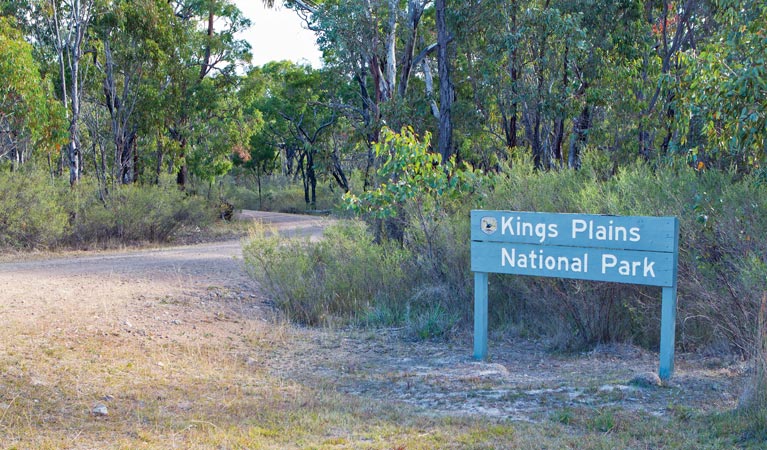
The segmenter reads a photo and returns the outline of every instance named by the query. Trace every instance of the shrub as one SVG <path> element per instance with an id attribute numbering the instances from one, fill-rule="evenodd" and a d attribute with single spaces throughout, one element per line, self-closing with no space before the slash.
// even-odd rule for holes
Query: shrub
<path id="1" fill-rule="evenodd" d="M 764 194 L 765 187 L 750 177 L 737 180 L 735 174 L 726 172 L 695 172 L 682 163 L 652 168 L 640 162 L 627 165 L 610 177 L 608 167 L 598 158 L 588 157 L 583 170 L 543 173 L 532 171 L 527 163 L 519 163 L 497 179 L 485 202 L 488 209 L 498 209 L 631 215 L 676 216 L 680 222 L 680 242 L 678 308 L 678 343 L 687 350 L 714 347 L 747 353 L 752 346 L 761 289 L 766 279 L 767 244 L 755 237 L 767 234 L 767 198 Z M 652 348 L 658 346 L 660 314 L 660 289 L 640 286 L 524 277 L 499 277 L 491 286 L 491 310 L 500 309 L 500 321 L 522 323 L 525 328 L 554 338 L 558 347 L 576 348 L 601 342 L 628 341 Z"/>
<path id="2" fill-rule="evenodd" d="M 62 188 L 54 183 L 45 173 L 36 171 L 25 171 L 21 172 L 7 172 L 0 174 L 0 246 L 24 249 L 53 247 L 69 232 L 68 213 L 61 205 L 60 200 Z"/>
<path id="3" fill-rule="evenodd" d="M 325 239 L 318 242 L 311 242 L 305 238 L 286 238 L 262 227 L 255 230 L 243 249 L 246 264 L 250 272 L 269 293 L 277 303 L 293 320 L 310 325 L 325 325 L 333 323 L 334 319 L 358 320 L 381 303 L 407 295 L 411 288 L 407 285 L 406 266 L 409 256 L 407 252 L 395 246 L 374 244 L 365 224 L 360 222 L 341 222 L 325 229 Z"/>
<path id="4" fill-rule="evenodd" d="M 303 323 L 329 323 L 334 316 L 371 324 L 405 324 L 416 337 L 430 337 L 447 333 L 457 324 L 471 324 L 473 288 L 469 254 L 469 210 L 473 208 L 511 210 L 628 215 L 678 216 L 680 229 L 677 344 L 687 351 L 714 348 L 747 353 L 753 348 L 758 306 L 767 278 L 767 243 L 761 238 L 767 234 L 767 197 L 760 179 L 726 172 L 698 172 L 675 160 L 655 168 L 638 160 L 617 170 L 605 155 L 588 153 L 580 171 L 535 171 L 530 161 L 520 160 L 500 173 L 460 189 L 445 188 L 446 196 L 436 190 L 386 186 L 353 200 L 356 210 L 368 212 L 371 228 L 380 230 L 382 220 L 377 213 L 386 210 L 386 220 L 396 220 L 399 236 L 380 232 L 375 240 L 358 222 L 345 232 L 332 228 L 322 243 L 289 240 L 283 243 L 261 234 L 246 247 L 251 268 L 259 268 L 257 276 L 289 314 Z M 608 342 L 631 342 L 655 349 L 659 343 L 661 288 L 654 287 L 534 277 L 492 276 L 490 286 L 490 328 L 548 337 L 557 348 L 576 349 Z M 394 147 L 411 145 L 394 140 Z"/>
<path id="5" fill-rule="evenodd" d="M 262 227 L 255 228 L 243 250 L 248 270 L 289 318 L 303 324 L 328 326 L 333 324 L 356 323 L 371 326 L 391 326 L 404 325 L 413 338 L 426 339 L 441 336 L 452 331 L 459 318 L 450 299 L 451 294 L 444 284 L 431 284 L 415 262 L 412 253 L 393 243 L 376 243 L 366 224 L 359 221 L 341 221 L 326 228 L 324 239 L 315 243 L 304 238 L 286 238 Z"/>
<path id="6" fill-rule="evenodd" d="M 202 198 L 187 195 L 178 189 L 174 182 L 169 178 L 163 178 L 158 185 L 121 185 L 114 188 L 103 201 L 99 199 L 96 188 L 92 182 L 82 182 L 73 198 L 71 206 L 75 212 L 71 241 L 77 244 L 115 240 L 123 242 L 166 241 L 182 226 L 204 226 L 212 220 L 212 211 Z"/>

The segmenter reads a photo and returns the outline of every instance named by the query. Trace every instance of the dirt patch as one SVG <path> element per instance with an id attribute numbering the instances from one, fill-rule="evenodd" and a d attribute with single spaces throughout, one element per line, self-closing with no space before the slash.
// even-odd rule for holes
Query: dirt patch
<path id="1" fill-rule="evenodd" d="M 279 316 L 244 271 L 239 240 L 197 245 L 19 261 L 0 264 L 0 338 L 0 383 L 7 377 L 27 377 L 30 384 L 56 386 L 56 373 L 40 376 L 19 367 L 29 344 L 74 345 L 81 336 L 103 335 L 109 346 L 132 340 L 153 348 L 178 343 L 226 342 L 228 351 L 244 365 L 257 367 L 291 382 L 321 387 L 376 402 L 399 402 L 427 415 L 477 416 L 522 421 L 541 421 L 549 411 L 565 408 L 591 408 L 616 407 L 665 416 L 675 404 L 702 411 L 734 407 L 746 369 L 744 364 L 685 354 L 677 355 L 675 377 L 664 387 L 646 387 L 629 383 L 637 374 L 657 371 L 657 355 L 631 346 L 611 346 L 576 355 L 553 355 L 539 342 L 491 339 L 491 361 L 478 362 L 471 359 L 471 336 L 458 337 L 449 342 L 413 342 L 400 330 L 320 330 L 280 324 Z M 269 224 L 284 232 L 317 237 L 326 221 L 320 218 L 271 213 L 244 212 L 241 217 Z M 253 330 L 262 330 L 261 337 L 280 332 L 280 338 L 255 343 Z M 13 400 L 0 397 L 0 404 Z"/>
<path id="2" fill-rule="evenodd" d="M 629 346 L 611 346 L 576 355 L 556 355 L 548 352 L 543 344 L 522 340 L 512 340 L 492 343 L 492 357 L 488 363 L 472 360 L 470 339 L 457 339 L 451 342 L 409 342 L 399 330 L 353 331 L 333 332 L 305 331 L 297 346 L 275 358 L 273 367 L 285 376 L 306 383 L 322 383 L 349 394 L 381 401 L 399 401 L 416 407 L 426 414 L 464 416 L 475 416 L 524 421 L 538 421 L 546 418 L 548 412 L 565 408 L 595 408 L 614 407 L 665 416 L 677 405 L 703 412 L 734 407 L 746 365 L 734 362 L 723 367 L 712 364 L 712 360 L 693 355 L 677 355 L 675 377 L 662 387 L 650 387 L 631 382 L 638 374 L 657 371 L 657 355 Z M 300 365 L 290 362 L 300 360 Z"/>

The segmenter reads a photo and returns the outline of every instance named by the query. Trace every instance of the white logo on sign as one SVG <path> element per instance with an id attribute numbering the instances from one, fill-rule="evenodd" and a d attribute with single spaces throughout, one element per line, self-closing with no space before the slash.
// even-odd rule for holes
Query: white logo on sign
<path id="1" fill-rule="evenodd" d="M 497 229 L 498 225 L 496 217 L 483 217 L 481 220 L 481 228 L 484 233 L 489 235 L 494 233 Z"/>

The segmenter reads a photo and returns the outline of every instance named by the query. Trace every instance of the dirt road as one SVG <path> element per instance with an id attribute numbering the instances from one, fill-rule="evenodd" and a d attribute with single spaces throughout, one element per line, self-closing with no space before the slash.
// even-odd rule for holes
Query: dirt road
<path id="1" fill-rule="evenodd" d="M 0 316 L 5 324 L 25 324 L 31 328 L 64 326 L 111 327 L 132 319 L 138 324 L 147 322 L 144 314 L 136 314 L 137 299 L 196 295 L 200 290 L 223 289 L 240 291 L 249 295 L 256 290 L 243 270 L 240 239 L 196 245 L 144 250 L 106 252 L 0 264 Z M 287 235 L 320 236 L 323 225 L 322 219 L 309 216 L 245 211 L 240 214 L 243 219 L 262 222 Z M 52 322 L 43 322 L 40 318 L 49 318 Z M 15 328 L 7 325 L 4 330 Z M 77 322 L 72 322 L 73 314 Z"/>
<path id="2" fill-rule="evenodd" d="M 127 358 L 135 368 L 138 349 L 144 349 L 152 360 L 150 373 L 168 365 L 156 352 L 171 361 L 179 356 L 166 348 L 179 344 L 204 346 L 211 341 L 223 345 L 240 362 L 258 365 L 276 376 L 301 384 L 319 385 L 344 394 L 382 402 L 402 402 L 430 415 L 474 415 L 525 421 L 541 420 L 548 409 L 572 406 L 612 406 L 664 415 L 671 404 L 704 410 L 734 406 L 745 367 L 735 362 L 715 361 L 691 355 L 678 355 L 676 376 L 669 387 L 645 388 L 628 383 L 638 373 L 656 371 L 657 355 L 629 346 L 613 346 L 578 355 L 551 355 L 542 344 L 520 340 L 500 341 L 491 337 L 491 362 L 474 362 L 471 357 L 471 336 L 447 342 L 414 342 L 404 338 L 401 330 L 320 330 L 281 325 L 280 337 L 271 339 L 267 352 L 253 350 L 256 329 L 261 337 L 274 332 L 276 314 L 243 269 L 239 240 L 178 247 L 102 253 L 0 264 L 0 389 L 0 423 L 9 421 L 22 397 L 29 396 L 25 412 L 42 409 L 40 420 L 61 421 L 60 415 L 87 412 L 95 399 L 114 397 L 114 376 L 130 387 L 130 379 L 119 358 Z M 241 218 L 267 223 L 284 232 L 318 237 L 323 227 L 323 218 L 245 211 Z M 196 354 L 183 354 L 191 368 L 198 363 Z M 82 361 L 82 354 L 92 355 L 88 361 Z M 111 346 L 118 354 L 104 353 Z M 49 401 L 48 409 L 37 406 Z"/>

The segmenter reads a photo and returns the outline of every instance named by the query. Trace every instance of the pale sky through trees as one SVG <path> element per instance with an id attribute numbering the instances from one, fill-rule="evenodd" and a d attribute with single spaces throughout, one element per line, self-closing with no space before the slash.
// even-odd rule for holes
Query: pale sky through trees
<path id="1" fill-rule="evenodd" d="M 307 62 L 317 69 L 321 66 L 321 54 L 316 46 L 314 33 L 304 28 L 301 20 L 295 12 L 277 4 L 273 10 L 265 9 L 260 0 L 234 0 L 234 2 L 252 23 L 252 27 L 239 36 L 246 39 L 251 43 L 253 58 L 253 65 L 259 66 L 271 61 L 288 60 L 300 63 Z"/>

